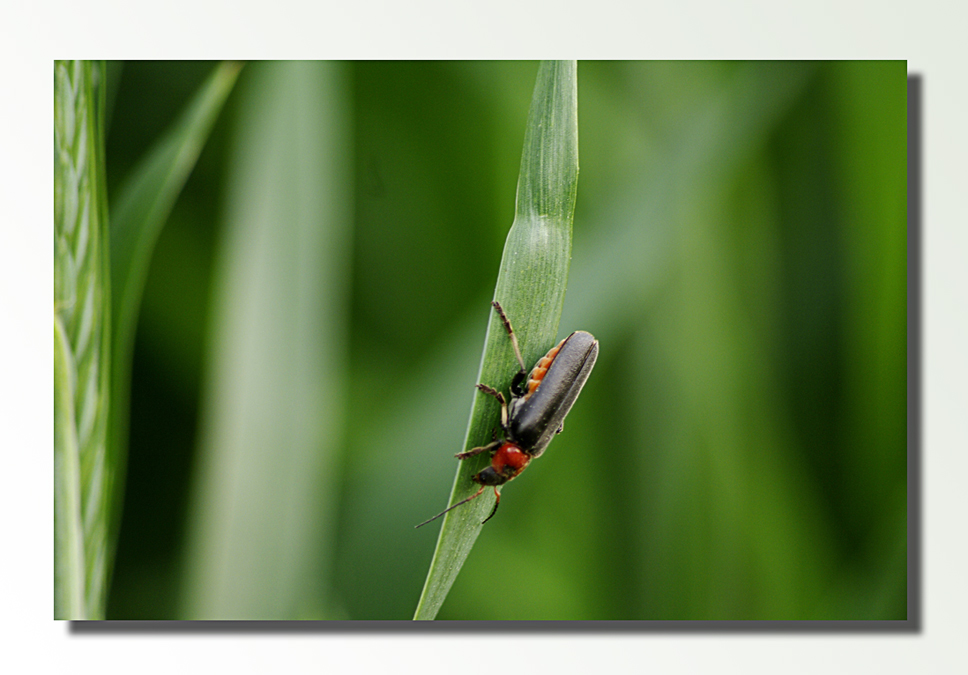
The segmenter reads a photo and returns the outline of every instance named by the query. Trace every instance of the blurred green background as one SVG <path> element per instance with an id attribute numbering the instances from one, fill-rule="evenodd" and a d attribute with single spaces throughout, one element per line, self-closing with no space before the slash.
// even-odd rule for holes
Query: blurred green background
<path id="1" fill-rule="evenodd" d="M 602 343 L 597 367 L 550 452 L 504 491 L 504 505 L 479 538 L 438 619 L 905 619 L 907 613 L 906 326 L 906 62 L 580 62 L 579 71 L 579 180 L 571 276 L 560 333 L 585 328 Z M 156 247 L 141 311 L 134 357 L 128 472 L 108 618 L 410 619 L 420 594 L 440 526 L 412 527 L 446 506 L 469 413 L 497 268 L 512 214 L 523 136 L 537 66 L 535 62 L 248 63 Z M 213 62 L 110 63 L 107 164 L 111 195 L 212 70 Z"/>

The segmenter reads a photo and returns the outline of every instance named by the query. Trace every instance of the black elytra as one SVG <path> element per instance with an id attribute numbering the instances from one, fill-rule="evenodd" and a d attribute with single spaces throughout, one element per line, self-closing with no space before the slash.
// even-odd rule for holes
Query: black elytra
<path id="1" fill-rule="evenodd" d="M 512 480 L 524 470 L 531 460 L 543 454 L 553 437 L 562 430 L 565 418 L 573 406 L 597 359 L 600 344 L 589 332 L 575 331 L 552 348 L 535 364 L 530 373 L 526 370 L 512 326 L 499 302 L 495 300 L 492 304 L 499 316 L 511 341 L 520 369 L 513 379 L 510 388 L 511 402 L 507 403 L 502 393 L 484 384 L 476 385 L 479 390 L 495 398 L 501 406 L 501 426 L 504 433 L 504 439 L 495 439 L 492 443 L 456 454 L 457 458 L 464 459 L 487 451 L 491 456 L 491 464 L 471 479 L 482 487 L 474 494 L 415 527 L 429 523 L 453 509 L 478 497 L 487 486 L 494 486 L 496 499 L 494 508 L 482 524 L 493 516 L 501 500 L 496 487 Z"/>

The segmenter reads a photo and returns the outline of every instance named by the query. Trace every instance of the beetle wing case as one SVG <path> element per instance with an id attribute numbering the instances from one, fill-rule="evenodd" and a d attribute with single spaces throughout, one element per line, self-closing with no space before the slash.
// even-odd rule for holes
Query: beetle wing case
<path id="1" fill-rule="evenodd" d="M 589 376 L 597 358 L 599 348 L 597 340 L 588 332 L 576 331 L 565 340 L 540 384 L 530 397 L 513 399 L 510 405 L 509 436 L 533 457 L 540 456 L 560 428 Z"/>

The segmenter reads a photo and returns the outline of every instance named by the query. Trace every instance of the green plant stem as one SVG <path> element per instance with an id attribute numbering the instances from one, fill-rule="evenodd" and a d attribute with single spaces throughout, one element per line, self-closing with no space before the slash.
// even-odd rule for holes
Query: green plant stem
<path id="1" fill-rule="evenodd" d="M 61 619 L 92 619 L 103 618 L 110 553 L 108 534 L 115 465 L 107 443 L 109 404 L 110 305 L 103 147 L 104 64 L 76 61 L 54 63 L 55 109 L 54 121 L 55 167 L 55 352 L 54 357 L 55 425 L 55 617 Z"/>

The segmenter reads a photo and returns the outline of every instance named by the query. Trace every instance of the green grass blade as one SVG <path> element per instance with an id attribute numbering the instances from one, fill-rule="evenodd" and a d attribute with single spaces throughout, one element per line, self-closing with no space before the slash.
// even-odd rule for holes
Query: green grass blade
<path id="1" fill-rule="evenodd" d="M 225 231 L 213 282 L 213 320 L 202 412 L 198 467 L 187 547 L 182 613 L 189 618 L 248 619 L 327 618 L 333 598 L 328 583 L 335 519 L 337 450 L 340 446 L 347 339 L 352 177 L 345 75 L 341 65 L 330 63 L 252 63 L 240 92 L 240 109 L 227 196 Z"/>
<path id="2" fill-rule="evenodd" d="M 111 279 L 113 294 L 112 339 L 112 408 L 110 448 L 117 461 L 119 478 L 126 455 L 131 361 L 139 308 L 152 254 L 159 235 L 184 185 L 192 171 L 242 67 L 241 63 L 225 62 L 216 67 L 169 130 L 156 141 L 121 187 L 114 203 L 111 222 Z M 116 540 L 117 520 L 111 523 L 111 541 Z M 114 513 L 120 513 L 120 490 L 113 497 L 118 500 Z"/>
<path id="3" fill-rule="evenodd" d="M 55 101 L 54 127 L 55 215 L 55 352 L 54 356 L 55 420 L 55 619 L 103 619 L 108 565 L 110 555 L 108 534 L 115 467 L 108 451 L 110 305 L 103 147 L 104 64 L 58 61 L 54 69 Z"/>
<path id="4" fill-rule="evenodd" d="M 578 167 L 577 114 L 577 64 L 572 61 L 545 61 L 539 68 L 526 130 L 518 187 L 515 217 L 505 245 L 494 296 L 502 304 L 514 326 L 526 364 L 534 363 L 556 340 L 569 270 Z M 445 515 L 436 548 L 414 618 L 426 621 L 435 617 L 480 532 L 481 524 L 494 505 L 493 491 L 487 490 L 481 497 Z M 506 392 L 518 365 L 500 320 L 491 312 L 478 380 Z M 488 443 L 499 420 L 499 409 L 492 398 L 475 393 L 464 450 Z M 449 503 L 454 504 L 477 491 L 478 486 L 469 479 L 487 464 L 486 454 L 460 462 Z"/>
<path id="5" fill-rule="evenodd" d="M 115 304 L 114 336 L 129 338 L 137 317 L 137 310 L 153 248 L 159 234 L 199 156 L 228 95 L 232 89 L 243 64 L 227 61 L 215 69 L 172 127 L 154 145 L 134 170 L 114 201 L 111 228 L 111 265 Z"/>
<path id="6" fill-rule="evenodd" d="M 751 594 L 743 618 L 763 618 L 761 607 L 781 607 L 789 601 L 790 578 L 804 588 L 815 582 L 823 555 L 815 504 L 796 465 L 780 453 L 761 449 L 790 447 L 789 430 L 760 409 L 741 409 L 739 404 L 780 398 L 775 372 L 769 368 L 770 333 L 748 317 L 749 307 L 772 307 L 742 284 L 745 275 L 771 280 L 770 219 L 755 214 L 767 211 L 767 206 L 752 207 L 727 228 L 721 195 L 743 175 L 746 200 L 771 193 L 754 181 L 766 181 L 771 164 L 763 158 L 770 138 L 817 74 L 815 64 L 741 63 L 731 76 L 681 114 L 683 122 L 668 138 L 666 155 L 632 173 L 631 183 L 643 189 L 622 189 L 604 210 L 586 216 L 601 224 L 600 236 L 575 266 L 569 307 L 593 326 L 607 325 L 651 336 L 652 351 L 636 350 L 623 367 L 631 386 L 626 397 L 631 410 L 652 411 L 630 419 L 628 446 L 645 450 L 632 452 L 622 474 L 630 490 L 639 490 L 628 511 L 629 525 L 620 535 L 634 545 L 633 569 L 649 570 L 653 583 L 625 587 L 626 597 L 645 615 L 667 605 L 681 608 L 682 618 L 710 618 L 710 599 L 724 596 L 720 588 L 707 584 L 702 566 L 714 560 L 735 575 L 747 560 L 776 588 L 765 603 Z M 715 526 L 743 547 L 742 553 L 700 547 L 713 539 L 694 535 L 709 524 L 710 513 L 724 516 Z M 743 232 L 743 250 L 723 241 L 723 232 Z M 632 302 L 604 303 L 600 299 L 624 294 Z M 673 441 L 656 435 L 658 426 L 672 430 Z M 665 380 L 656 377 L 655 363 L 661 363 Z M 811 539 L 812 547 L 799 548 L 802 540 Z M 703 439 L 700 444 L 688 440 L 692 434 Z M 653 541 L 667 542 L 662 548 L 649 545 Z M 669 283 L 678 276 L 689 283 Z"/>
<path id="7" fill-rule="evenodd" d="M 72 352 L 61 319 L 55 316 L 54 364 L 55 380 L 54 420 L 55 446 L 54 468 L 55 490 L 55 619 L 82 618 L 86 616 L 84 597 L 84 562 L 79 453 L 76 425 L 74 415 L 74 385 Z"/>

